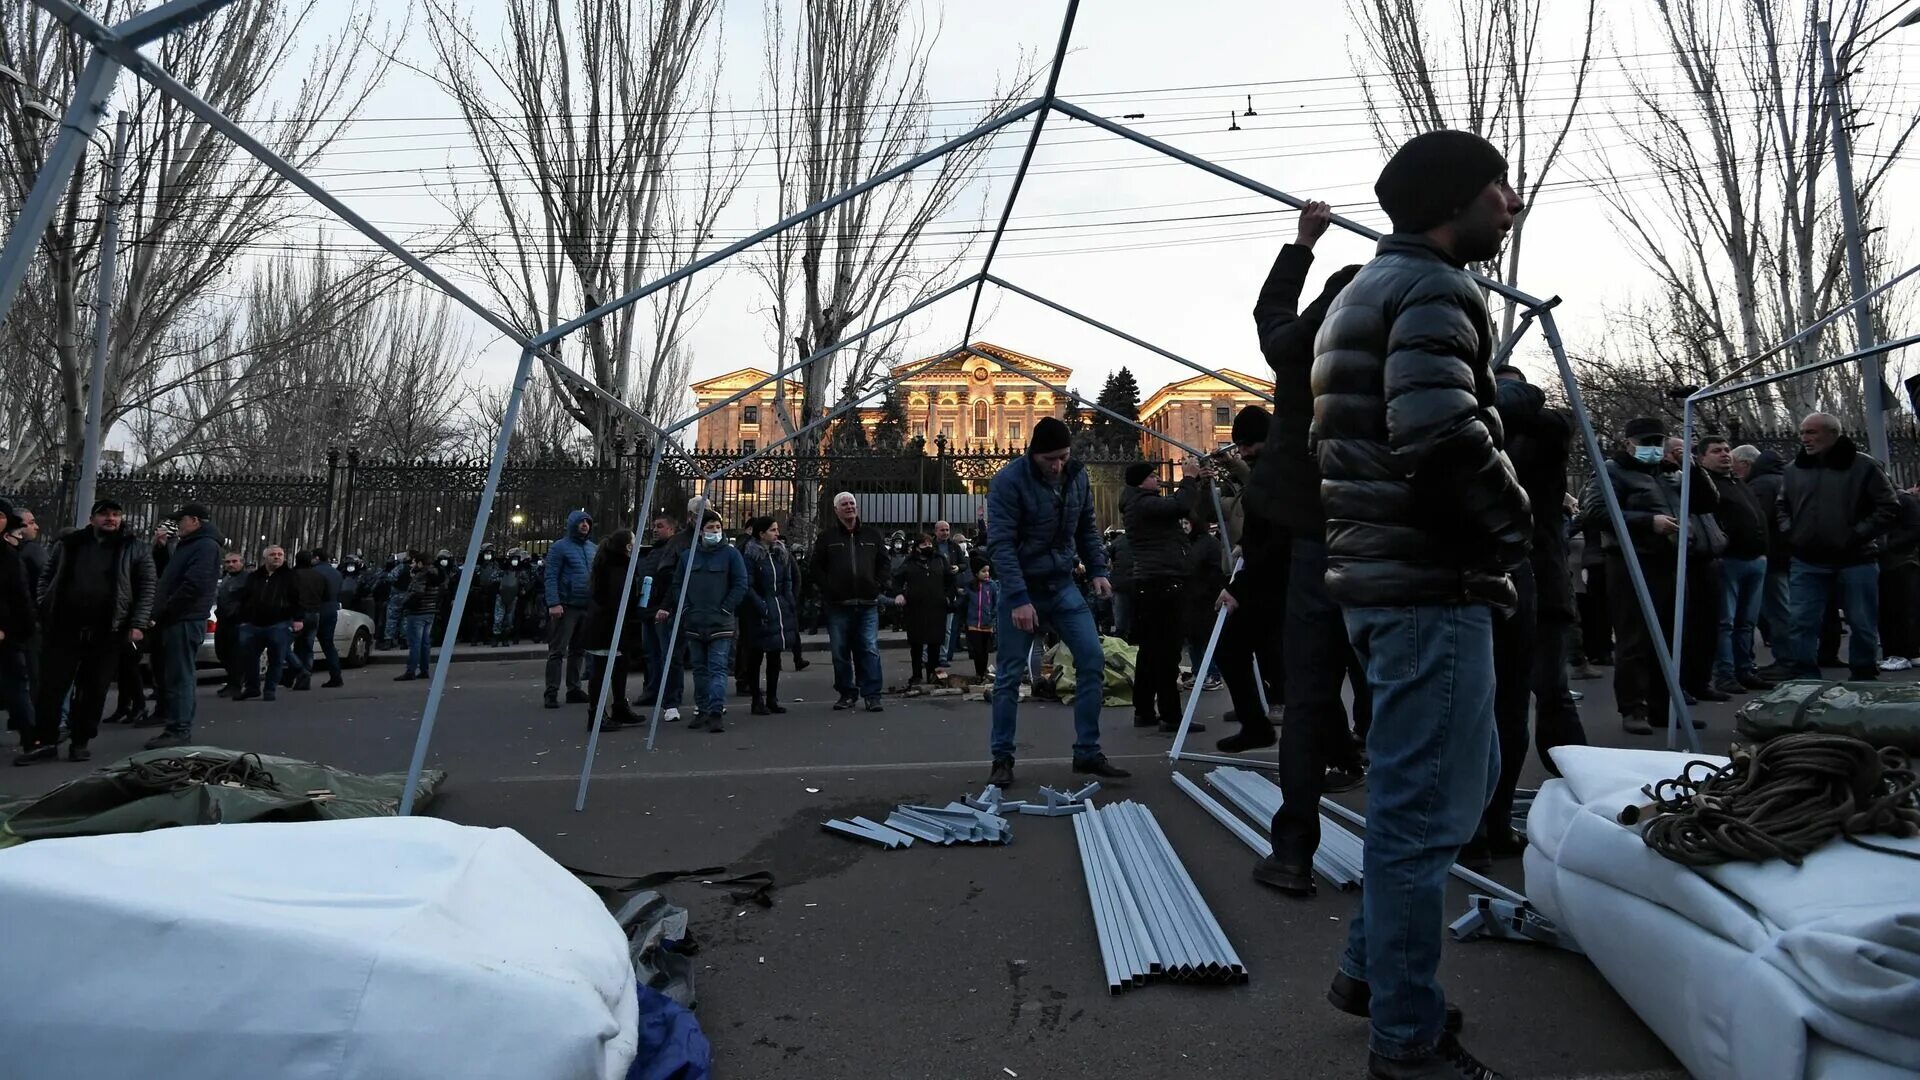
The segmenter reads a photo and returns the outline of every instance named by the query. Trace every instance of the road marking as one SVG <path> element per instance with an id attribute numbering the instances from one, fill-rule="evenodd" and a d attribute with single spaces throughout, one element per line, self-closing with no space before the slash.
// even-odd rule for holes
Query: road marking
<path id="1" fill-rule="evenodd" d="M 808 765 L 668 772 L 640 772 L 626 771 L 591 774 L 593 782 L 647 780 L 702 779 L 740 777 L 900 771 L 925 771 L 961 768 L 980 768 L 990 763 L 980 758 L 962 760 L 848 764 L 829 763 Z M 497 777 L 487 782 L 524 784 L 545 783 L 578 783 L 578 774 L 538 774 Z M 1073 759 L 1068 757 L 1020 759 L 1019 768 L 1070 766 Z M 1166 755 L 1162 754 L 1108 755 L 1109 761 L 1167 761 Z"/>

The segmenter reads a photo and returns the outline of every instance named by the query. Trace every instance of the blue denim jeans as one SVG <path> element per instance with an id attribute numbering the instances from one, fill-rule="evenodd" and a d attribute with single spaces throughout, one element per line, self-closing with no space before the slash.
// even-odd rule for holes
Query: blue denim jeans
<path id="1" fill-rule="evenodd" d="M 198 650 L 206 636 L 206 621 L 202 618 L 173 621 L 160 627 L 153 655 L 157 679 L 165 689 L 166 714 L 164 731 L 169 734 L 190 739 L 196 711 L 196 666 Z"/>
<path id="2" fill-rule="evenodd" d="M 240 655 L 245 683 L 245 693 L 260 694 L 267 699 L 273 699 L 280 684 L 282 671 L 289 655 L 292 638 L 290 623 L 282 622 L 266 626 L 243 625 L 240 634 Z M 260 668 L 260 654 L 263 649 L 267 652 L 266 675 L 263 691 Z"/>
<path id="3" fill-rule="evenodd" d="M 1072 654 L 1076 674 L 1074 700 L 1075 740 L 1072 754 L 1077 760 L 1100 757 L 1100 716 L 1104 698 L 1104 654 L 1092 614 L 1078 588 L 1068 579 L 1051 588 L 1035 582 L 1030 598 L 1041 623 L 1051 627 Z M 990 749 L 993 758 L 1014 756 L 1019 686 L 1028 669 L 1030 650 L 1036 634 L 1019 629 L 1011 620 L 1015 605 L 1002 603 L 996 617 L 997 644 Z"/>
<path id="4" fill-rule="evenodd" d="M 1830 591 L 1838 589 L 1837 603 L 1844 613 L 1849 627 L 1849 668 L 1856 674 L 1877 673 L 1880 658 L 1878 630 L 1879 566 L 1875 562 L 1839 567 L 1815 565 L 1796 558 L 1792 560 L 1790 588 L 1792 605 L 1790 672 L 1801 678 L 1818 678 L 1817 654 L 1823 619 Z"/>
<path id="5" fill-rule="evenodd" d="M 693 675 L 693 690 L 696 707 L 700 715 L 721 716 L 725 714 L 726 691 L 728 682 L 731 677 L 734 639 L 729 636 L 705 640 L 690 637 L 686 643 L 690 667 Z"/>
<path id="6" fill-rule="evenodd" d="M 518 606 L 518 594 L 501 593 L 496 597 L 493 610 L 492 629 L 495 639 L 506 639 L 515 628 L 514 624 Z"/>
<path id="7" fill-rule="evenodd" d="M 834 671 L 834 687 L 843 699 L 856 696 L 868 699 L 879 698 L 883 689 L 881 661 L 877 641 L 879 612 L 876 606 L 827 605 L 826 613 Z"/>
<path id="8" fill-rule="evenodd" d="M 25 642 L 0 641 L 0 706 L 8 710 L 8 727 L 25 735 L 35 730 L 32 677 L 32 667 Z"/>
<path id="9" fill-rule="evenodd" d="M 1714 675 L 1715 681 L 1730 681 L 1742 675 L 1752 675 L 1756 669 L 1755 650 L 1755 630 L 1760 614 L 1767 577 L 1766 560 L 1762 557 L 1748 560 L 1722 559 L 1722 597 Z"/>
<path id="10" fill-rule="evenodd" d="M 406 672 L 424 677 L 430 673 L 431 663 L 430 651 L 432 631 L 436 616 L 430 613 L 418 614 L 408 614 L 403 617 L 402 626 L 407 653 Z"/>
<path id="11" fill-rule="evenodd" d="M 1493 611 L 1476 605 L 1347 609 L 1345 619 L 1350 639 L 1364 666 L 1373 697 L 1363 893 L 1359 914 L 1352 921 L 1341 970 L 1371 987 L 1371 1049 L 1387 1058 L 1404 1059 L 1424 1054 L 1441 1039 L 1445 999 L 1436 978 L 1445 924 L 1445 881 L 1460 847 L 1472 838 L 1499 776 L 1499 757 L 1494 721 Z"/>
<path id="12" fill-rule="evenodd" d="M 954 657 L 961 654 L 964 642 L 965 614 L 961 612 L 950 612 L 947 617 L 947 637 L 942 641 L 938 659 L 938 666 L 942 668 L 950 667 Z"/>

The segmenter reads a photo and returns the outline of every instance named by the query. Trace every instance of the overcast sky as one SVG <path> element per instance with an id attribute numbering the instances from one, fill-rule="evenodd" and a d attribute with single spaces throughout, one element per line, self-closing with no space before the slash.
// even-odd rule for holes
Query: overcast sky
<path id="1" fill-rule="evenodd" d="M 1384 157 L 1365 121 L 1352 24 L 1339 7 L 1228 0 L 1176 7 L 1159 0 L 1090 0 L 1082 6 L 1060 83 L 1061 95 L 1103 114 L 1145 113 L 1139 129 L 1299 196 L 1326 199 L 1365 224 L 1385 227 L 1370 190 Z M 1142 148 L 1057 116 L 1050 120 L 995 269 L 1015 282 L 1204 364 L 1264 375 L 1249 311 L 1273 254 L 1293 234 L 1294 212 Z M 472 160 L 451 102 L 423 78 L 397 69 L 319 172 L 357 210 L 399 233 L 416 232 L 447 220 L 436 197 Z M 1574 351 L 1594 344 L 1610 311 L 1645 291 L 1646 278 L 1597 193 L 1577 181 L 1589 157 L 1579 151 L 1561 164 L 1527 231 L 1522 287 L 1539 295 L 1565 297 L 1561 322 Z M 958 132 L 978 119 L 981 98 L 1017 67 L 1023 50 L 1044 60 L 1059 33 L 1060 4 L 976 0 L 947 8 L 932 62 L 930 97 L 939 129 Z M 1185 373 L 1179 366 L 1015 296 L 995 301 L 974 336 L 1072 367 L 1075 388 L 1090 392 L 1118 365 L 1132 366 L 1145 392 Z M 1578 149 L 1623 144 L 1616 112 L 1628 106 L 1624 63 L 1672 88 L 1671 69 L 1633 24 L 1649 3 L 1609 0 Z M 724 271 L 693 338 L 695 379 L 747 366 L 773 367 L 765 293 L 751 274 Z M 955 209 L 922 241 L 930 257 L 979 240 L 966 232 L 997 217 L 1029 128 L 1021 124 L 989 156 L 982 195 Z M 730 109 L 760 109 L 760 0 L 733 0 L 725 12 L 723 85 Z M 965 320 L 965 300 L 958 297 L 917 317 L 899 351 L 907 359 L 956 345 Z M 1571 84 L 1577 27 L 1550 23 L 1540 45 L 1542 100 L 1563 104 Z M 718 226 L 721 236 L 739 236 L 777 217 L 767 171 L 756 167 Z M 1902 163 L 1886 199 L 1897 252 L 1908 255 L 1920 175 Z M 1917 29 L 1882 41 L 1869 55 L 1869 77 L 1898 88 L 1898 66 L 1920 42 Z M 1336 230 L 1322 242 L 1311 291 L 1330 270 L 1368 257 L 1372 245 Z M 476 321 L 477 379 L 505 381 L 515 352 Z M 471 0 L 480 26 L 499 25 L 500 0 Z M 414 63 L 432 65 L 424 34 L 416 29 L 404 46 Z M 305 231 L 348 243 L 352 234 L 316 219 Z M 1545 354 L 1528 350 L 1520 357 L 1544 375 Z M 1891 100 L 1912 109 L 1913 91 L 1895 88 Z M 1631 185 L 1646 199 L 1657 193 L 1643 178 Z M 455 257 L 444 265 L 457 275 L 472 263 Z M 1574 4 L 1553 4 L 1562 18 L 1575 18 Z M 740 113 L 749 131 L 765 119 Z"/>

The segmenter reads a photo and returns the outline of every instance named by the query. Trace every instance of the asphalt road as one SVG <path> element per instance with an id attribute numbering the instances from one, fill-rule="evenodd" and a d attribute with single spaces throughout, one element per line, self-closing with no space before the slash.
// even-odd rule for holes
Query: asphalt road
<path id="1" fill-rule="evenodd" d="M 1250 881 L 1251 855 L 1169 783 L 1165 738 L 1134 734 L 1127 709 L 1107 710 L 1107 753 L 1137 773 L 1098 797 L 1134 799 L 1152 808 L 1252 974 L 1249 984 L 1230 987 L 1151 986 L 1108 996 L 1069 821 L 1017 816 L 1010 846 L 885 850 L 821 831 L 829 816 L 882 816 L 894 802 L 952 800 L 984 784 L 987 705 L 955 699 L 890 700 L 885 714 L 833 713 L 826 663 L 785 677 L 790 713 L 761 719 L 736 706 L 721 736 L 664 724 L 656 752 L 644 751 L 642 731 L 604 734 L 585 813 L 572 810 L 584 754 L 584 706 L 542 710 L 540 663 L 457 664 L 431 758 L 451 776 L 433 812 L 464 823 L 515 828 L 565 864 L 623 874 L 716 865 L 773 871 L 778 884 L 774 908 L 734 907 L 725 895 L 695 886 L 668 886 L 669 895 L 692 911 L 700 948 L 700 1015 L 724 1078 L 904 1077 L 1349 1077 L 1365 1070 L 1365 1024 L 1334 1011 L 1321 998 L 1358 896 L 1324 888 L 1315 900 L 1288 900 Z M 1672 1058 L 1582 957 L 1531 944 L 1448 941 L 1441 977 L 1469 1018 L 1464 1041 L 1493 1066 L 1522 1077 L 1683 1077 Z M 425 695 L 425 683 L 393 684 L 389 667 L 350 672 L 346 688 L 282 694 L 278 703 L 230 703 L 201 688 L 199 742 L 303 757 L 370 772 L 405 769 Z M 1069 783 L 1070 713 L 1059 704 L 1024 706 L 1017 794 Z M 1583 683 L 1587 724 L 1597 742 L 1653 747 L 1665 741 L 1621 734 L 1603 681 Z M 0 792 L 44 791 L 87 768 L 66 763 L 0 771 Z M 111 727 L 94 746 L 101 762 L 135 750 L 149 732 Z M 1706 707 L 1705 747 L 1723 750 L 1732 729 L 1730 706 Z M 1502 862 L 1494 875 L 1521 888 L 1519 861 Z M 1203 694 L 1203 718 L 1228 707 L 1225 693 Z M 1218 723 L 1192 747 L 1210 750 Z M 1465 911 L 1465 892 L 1455 885 L 1452 908 Z M 1542 779 L 1530 755 L 1525 786 Z"/>

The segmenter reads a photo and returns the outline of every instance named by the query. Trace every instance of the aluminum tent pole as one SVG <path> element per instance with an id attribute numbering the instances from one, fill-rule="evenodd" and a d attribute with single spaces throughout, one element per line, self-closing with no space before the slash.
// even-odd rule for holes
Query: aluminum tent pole
<path id="1" fill-rule="evenodd" d="M 1049 110 L 1043 107 L 1034 117 L 1034 125 L 1011 183 L 1008 196 L 984 257 L 979 276 L 984 276 L 991 268 L 1040 140 Z M 1059 79 L 1070 42 L 1079 0 L 1068 0 L 1065 14 L 1044 90 L 1039 100 L 1043 105 L 1050 105 L 1055 99 Z M 983 282 L 976 285 L 962 335 L 962 342 L 971 341 L 984 288 Z"/>
<path id="2" fill-rule="evenodd" d="M 1209 368 L 1121 330 L 1099 320 L 991 274 L 983 274 L 984 279 L 1001 288 L 1069 316 L 1135 345 L 1194 370 L 1211 375 L 1270 404 L 1275 401 L 1272 395 L 1228 376 L 1217 369 Z"/>
<path id="3" fill-rule="evenodd" d="M 1793 369 L 1732 384 L 1704 389 L 1691 395 L 1694 401 L 1702 402 L 1787 379 L 1798 377 L 1856 361 L 1868 355 L 1878 356 L 1912 346 L 1920 343 L 1920 333 L 1856 350 L 1840 356 L 1807 364 Z"/>
<path id="4" fill-rule="evenodd" d="M 692 564 L 700 543 L 700 533 L 704 527 L 702 520 L 711 505 L 710 497 L 712 488 L 709 478 L 704 493 L 695 499 L 691 509 L 692 523 L 686 560 L 677 595 L 670 629 L 663 653 L 664 670 L 657 681 L 660 691 L 654 699 L 645 749 L 650 751 L 654 748 L 665 696 L 665 683 L 674 670 L 674 660 L 692 573 Z M 585 776 L 583 776 L 582 796 L 584 800 Z"/>
<path id="5" fill-rule="evenodd" d="M 892 180 L 905 175 L 970 143 L 1019 121 L 1045 106 L 1044 100 L 1035 99 L 984 123 L 976 128 L 798 212 L 623 296 L 596 307 L 577 317 L 543 332 L 533 340 L 540 345 L 550 344 L 603 317 L 676 283 L 790 228 L 813 218 Z"/>
<path id="6" fill-rule="evenodd" d="M 1674 708 L 1679 710 L 1680 726 L 1692 752 L 1699 752 L 1698 738 L 1692 728 L 1684 696 L 1661 623 L 1637 554 L 1632 546 L 1618 497 L 1606 473 L 1606 458 L 1593 426 L 1550 308 L 1544 308 L 1538 316 L 1542 332 L 1556 361 L 1568 398 L 1596 476 L 1595 485 L 1601 496 L 1616 536 L 1622 538 L 1621 552 L 1663 677 L 1667 682 Z"/>
<path id="7" fill-rule="evenodd" d="M 429 690 L 408 771 L 406 786 L 398 810 L 400 816 L 410 815 L 431 739 L 474 575 L 470 572 L 461 575 L 441 645 L 441 652 L 434 665 Z M 475 567 L 498 492 L 503 468 L 531 372 L 535 352 L 529 347 L 522 352 L 507 402 L 467 547 L 465 565 Z"/>
<path id="8" fill-rule="evenodd" d="M 1862 245 L 1862 230 L 1852 170 L 1850 128 L 1843 107 L 1833 53 L 1830 30 L 1826 19 L 1816 21 L 1816 31 L 1821 57 L 1839 208 L 1842 220 L 1850 294 L 1858 298 L 1867 292 Z M 1881 461 L 1891 461 L 1885 425 L 1882 368 L 1877 354 L 1862 358 L 1862 370 L 1866 425 L 1872 454 Z M 1875 335 L 1871 309 L 1863 303 L 1852 307 L 1857 346 L 1863 350 L 1873 344 Z"/>
<path id="9" fill-rule="evenodd" d="M 1912 276 L 1920 273 L 1920 264 L 1915 264 L 1868 292 L 1848 302 L 1768 349 L 1750 358 L 1732 371 L 1707 385 L 1706 389 L 1710 390 L 1723 386 L 1778 353 L 1819 332 L 1838 319 L 1860 306 L 1868 303 Z"/>
<path id="10" fill-rule="evenodd" d="M 648 519 L 648 514 L 665 451 L 666 439 L 658 439 L 637 513 L 633 545 L 616 612 L 605 670 L 601 674 L 598 703 L 592 711 L 589 734 L 574 809 L 577 813 L 584 810 L 590 778 L 603 721 L 612 699 L 611 690 L 613 677 L 638 567 L 640 562 L 639 541 Z"/>
<path id="11" fill-rule="evenodd" d="M 1674 613 L 1670 644 L 1670 651 L 1675 669 L 1679 670 L 1684 661 L 1685 628 L 1693 474 L 1693 450 L 1694 402 L 1688 400 L 1683 403 L 1682 446 L 1683 463 L 1680 479 L 1680 504 L 1677 522 L 1677 551 L 1673 609 Z M 1666 725 L 1668 750 L 1678 745 L 1677 730 L 1680 724 L 1686 723 L 1691 731 L 1691 719 L 1683 720 L 1674 705 L 1685 700 L 1670 701 Z"/>
<path id="12" fill-rule="evenodd" d="M 1189 732 L 1201 693 L 1205 671 L 1210 669 L 1226 621 L 1230 613 L 1226 607 L 1220 606 L 1202 658 L 1200 670 L 1196 671 L 1194 683 L 1189 693 L 1180 724 L 1169 752 L 1170 760 L 1177 762 L 1182 758 L 1182 751 Z M 1230 582 L 1243 568 L 1244 560 L 1236 560 L 1229 576 Z"/>
<path id="13" fill-rule="evenodd" d="M 129 122 L 128 115 L 123 109 L 117 117 L 105 222 L 100 241 L 94 346 L 90 371 L 81 463 L 76 485 L 74 526 L 85 527 L 91 515 L 90 510 L 95 496 L 104 423 L 104 396 L 110 341 L 117 254 L 119 243 L 123 177 Z"/>

